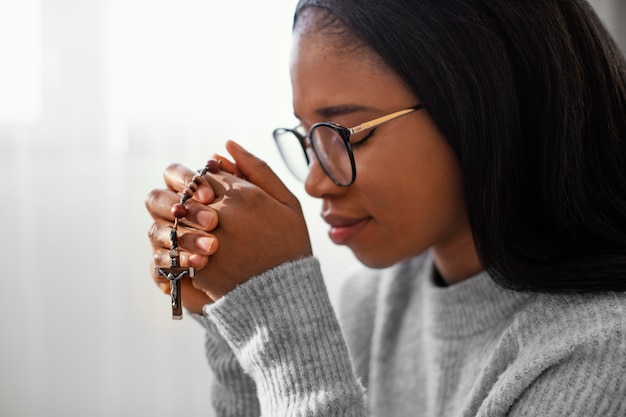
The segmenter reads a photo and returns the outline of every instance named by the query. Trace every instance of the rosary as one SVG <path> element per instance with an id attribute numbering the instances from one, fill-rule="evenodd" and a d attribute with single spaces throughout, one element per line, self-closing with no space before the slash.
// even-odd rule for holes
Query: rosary
<path id="1" fill-rule="evenodd" d="M 181 296 L 181 286 L 180 279 L 184 277 L 194 277 L 194 267 L 182 267 L 180 264 L 180 259 L 177 236 L 177 232 L 179 221 L 187 215 L 187 209 L 184 203 L 192 198 L 202 181 L 202 177 L 208 172 L 213 173 L 217 173 L 221 168 L 221 161 L 213 160 L 209 160 L 203 169 L 198 171 L 199 173 L 194 176 L 183 192 L 180 202 L 172 207 L 171 213 L 174 218 L 174 224 L 170 232 L 170 237 L 171 245 L 169 254 L 170 266 L 166 268 L 155 266 L 155 273 L 164 277 L 170 281 L 170 292 L 172 315 L 172 320 L 179 320 L 183 318 Z"/>

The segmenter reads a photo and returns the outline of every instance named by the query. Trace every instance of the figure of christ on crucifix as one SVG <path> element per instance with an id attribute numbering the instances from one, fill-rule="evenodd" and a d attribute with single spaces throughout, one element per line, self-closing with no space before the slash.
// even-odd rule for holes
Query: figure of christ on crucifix
<path id="1" fill-rule="evenodd" d="M 194 267 L 181 267 L 179 253 L 177 249 L 172 249 L 169 254 L 170 260 L 170 268 L 165 268 L 155 267 L 156 274 L 160 275 L 168 279 L 170 282 L 171 306 L 172 310 L 172 319 L 177 320 L 183 319 L 182 318 L 181 288 L 180 279 L 185 276 L 194 277 Z"/>

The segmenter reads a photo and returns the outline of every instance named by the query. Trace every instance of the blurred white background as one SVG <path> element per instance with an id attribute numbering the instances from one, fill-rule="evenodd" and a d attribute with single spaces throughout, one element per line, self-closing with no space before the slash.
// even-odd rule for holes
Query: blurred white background
<path id="1" fill-rule="evenodd" d="M 316 253 L 322 260 L 331 293 L 336 290 L 338 279 L 355 261 L 347 250 L 331 246 L 319 216 L 319 204 L 308 197 L 282 166 L 270 136 L 273 127 L 293 125 L 288 68 L 291 22 L 295 0 L 277 2 L 184 0 L 0 0 L 0 216 L 3 234 L 0 250 L 2 297 L 0 304 L 0 415 L 9 417 L 52 416 L 212 416 L 209 396 L 210 374 L 203 355 L 203 330 L 191 319 L 171 322 L 168 300 L 152 283 L 149 272 L 151 252 L 146 234 L 151 222 L 143 206 L 149 189 L 161 186 L 163 169 L 174 160 L 198 169 L 213 152 L 223 153 L 224 140 L 234 138 L 271 164 L 303 202 Z M 624 46 L 626 35 L 623 24 L 626 14 L 625 0 L 596 0 L 594 4 Z"/>

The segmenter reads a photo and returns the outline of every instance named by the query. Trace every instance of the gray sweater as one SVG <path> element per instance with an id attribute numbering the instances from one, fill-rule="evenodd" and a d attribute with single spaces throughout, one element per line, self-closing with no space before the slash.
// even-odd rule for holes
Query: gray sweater
<path id="1" fill-rule="evenodd" d="M 207 328 L 206 351 L 214 376 L 213 402 L 218 416 L 490 416 L 617 416 L 626 417 L 626 294 L 560 295 L 518 293 L 498 287 L 485 272 L 447 288 L 437 287 L 433 281 L 431 256 L 426 255 L 383 271 L 365 270 L 349 279 L 343 291 L 337 321 L 316 258 L 306 258 L 280 266 L 248 281 L 214 304 L 205 307 L 205 315 L 196 317 Z"/>

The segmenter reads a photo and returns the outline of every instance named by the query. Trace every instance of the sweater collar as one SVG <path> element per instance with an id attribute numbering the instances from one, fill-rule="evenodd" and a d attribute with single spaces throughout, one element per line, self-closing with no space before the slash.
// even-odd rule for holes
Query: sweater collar
<path id="1" fill-rule="evenodd" d="M 431 256 L 427 256 L 424 267 L 419 270 L 419 282 L 422 289 L 425 323 L 434 336 L 445 338 L 458 338 L 483 332 L 507 320 L 526 303 L 535 296 L 534 294 L 510 290 L 497 285 L 486 271 L 481 272 L 471 277 L 447 287 L 440 287 L 435 284 L 434 275 L 434 264 Z"/>

